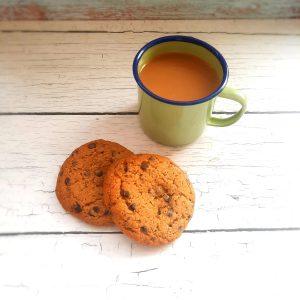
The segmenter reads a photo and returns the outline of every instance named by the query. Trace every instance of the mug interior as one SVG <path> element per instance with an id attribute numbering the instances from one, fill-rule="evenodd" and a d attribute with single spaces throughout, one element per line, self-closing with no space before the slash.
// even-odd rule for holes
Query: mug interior
<path id="1" fill-rule="evenodd" d="M 133 73 L 136 81 L 140 88 L 149 95 L 157 100 L 167 103 L 177 105 L 191 105 L 201 103 L 210 100 L 220 93 L 225 86 L 228 79 L 228 69 L 226 61 L 220 53 L 213 47 L 205 42 L 192 37 L 178 36 L 170 36 L 164 37 L 152 41 L 145 45 L 137 54 L 133 63 Z M 171 52 L 190 54 L 198 57 L 208 63 L 216 72 L 219 79 L 219 84 L 215 91 L 205 97 L 199 99 L 188 101 L 176 101 L 158 96 L 152 92 L 144 85 L 139 76 L 144 66 L 157 56 L 166 53 L 173 53 Z"/>

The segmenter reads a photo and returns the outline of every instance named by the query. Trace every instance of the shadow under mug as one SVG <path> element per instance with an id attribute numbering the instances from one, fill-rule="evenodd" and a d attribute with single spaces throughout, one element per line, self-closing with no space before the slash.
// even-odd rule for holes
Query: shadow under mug
<path id="1" fill-rule="evenodd" d="M 133 62 L 133 75 L 138 85 L 139 103 L 139 112 L 141 124 L 144 131 L 149 137 L 159 143 L 170 146 L 182 146 L 193 142 L 201 135 L 206 125 L 219 126 L 228 126 L 239 120 L 246 110 L 246 99 L 242 96 L 234 89 L 226 86 L 228 78 L 228 67 L 224 58 L 219 51 L 207 43 L 201 40 L 192 37 L 175 35 L 158 38 L 148 43 L 138 51 Z M 170 52 L 185 53 L 197 56 L 208 63 L 217 73 L 220 79 L 220 83 L 216 90 L 207 96 L 203 98 L 190 101 L 174 101 L 160 97 L 149 90 L 143 83 L 140 78 L 139 74 L 144 66 L 155 57 L 161 54 Z M 211 116 L 215 100 L 217 96 L 235 101 L 242 105 L 241 109 L 233 115 L 224 119 Z"/>

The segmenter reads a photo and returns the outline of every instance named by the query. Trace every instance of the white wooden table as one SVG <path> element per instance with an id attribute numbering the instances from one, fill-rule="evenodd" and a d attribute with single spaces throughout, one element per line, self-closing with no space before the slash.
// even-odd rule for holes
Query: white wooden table
<path id="1" fill-rule="evenodd" d="M 300 71 L 300 20 L 229 21 L 154 21 L 60 22 L 0 22 L 0 280 L 0 299 L 14 299 L 162 299 L 299 299 L 300 239 L 299 153 L 300 105 L 299 87 Z M 168 156 L 181 166 L 188 174 L 195 187 L 197 200 L 194 216 L 188 228 L 179 240 L 165 248 L 145 248 L 130 241 L 114 227 L 93 227 L 83 223 L 64 212 L 55 197 L 54 188 L 59 166 L 73 149 L 83 143 L 99 137 L 121 143 L 135 152 L 153 152 Z M 207 128 L 205 133 L 196 143 L 181 149 L 168 148 L 155 143 L 143 134 L 138 124 L 136 86 L 131 73 L 131 63 L 136 51 L 149 40 L 160 36 L 175 33 L 191 35 L 209 42 L 221 51 L 228 61 L 230 69 L 229 84 L 243 91 L 249 98 L 248 111 L 238 124 L 225 128 Z M 217 107 L 217 114 L 228 114 L 238 108 L 222 101 Z"/>

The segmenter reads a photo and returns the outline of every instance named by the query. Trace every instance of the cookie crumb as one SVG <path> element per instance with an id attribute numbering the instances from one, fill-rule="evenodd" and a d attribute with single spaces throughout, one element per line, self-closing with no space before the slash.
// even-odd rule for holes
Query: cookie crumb
<path id="1" fill-rule="evenodd" d="M 96 143 L 89 143 L 88 146 L 89 149 L 92 149 L 96 147 Z"/>
<path id="2" fill-rule="evenodd" d="M 83 174 L 85 177 L 89 177 L 90 176 L 90 172 L 88 170 L 84 170 L 83 173 Z"/>
<path id="3" fill-rule="evenodd" d="M 165 202 L 169 203 L 171 200 L 171 196 L 167 195 L 169 194 L 164 194 L 163 198 Z"/>
<path id="4" fill-rule="evenodd" d="M 156 194 L 153 188 L 149 188 L 148 191 L 148 193 L 152 195 L 154 198 L 156 195 Z"/>
<path id="5" fill-rule="evenodd" d="M 155 190 L 155 192 L 157 196 L 158 197 L 159 197 L 163 196 L 164 192 L 164 190 L 161 186 L 157 186 Z"/>
<path id="6" fill-rule="evenodd" d="M 104 212 L 104 216 L 107 216 L 111 214 L 111 213 L 107 208 Z"/>
<path id="7" fill-rule="evenodd" d="M 94 217 L 98 215 L 96 214 L 98 214 L 100 210 L 98 206 L 94 206 L 89 212 L 89 215 Z"/>
<path id="8" fill-rule="evenodd" d="M 147 161 L 143 161 L 140 166 L 140 168 L 144 171 L 146 171 L 149 166 L 149 163 Z"/>
<path id="9" fill-rule="evenodd" d="M 168 210 L 167 215 L 168 217 L 172 217 L 173 216 L 173 212 L 174 212 L 172 208 L 168 208 L 170 209 Z"/>

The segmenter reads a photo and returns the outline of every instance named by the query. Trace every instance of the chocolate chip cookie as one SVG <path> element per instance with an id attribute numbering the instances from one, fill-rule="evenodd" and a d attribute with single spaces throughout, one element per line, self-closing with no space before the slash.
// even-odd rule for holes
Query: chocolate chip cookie
<path id="1" fill-rule="evenodd" d="M 105 206 L 103 202 L 103 180 L 109 166 L 119 159 L 132 154 L 132 152 L 119 144 L 113 142 L 102 140 L 96 140 L 85 144 L 74 150 L 70 156 L 66 160 L 62 166 L 57 179 L 56 192 L 57 197 L 64 209 L 80 219 L 90 224 L 97 225 L 105 225 L 112 222 L 110 211 Z"/>
<path id="2" fill-rule="evenodd" d="M 184 172 L 168 158 L 153 154 L 140 154 L 129 156 L 118 161 L 109 168 L 103 184 L 104 198 L 104 202 L 111 211 L 114 223 L 129 237 L 143 244 L 154 246 L 169 243 L 179 237 L 184 229 L 187 225 L 193 213 L 194 205 L 194 192 L 192 186 Z"/>

